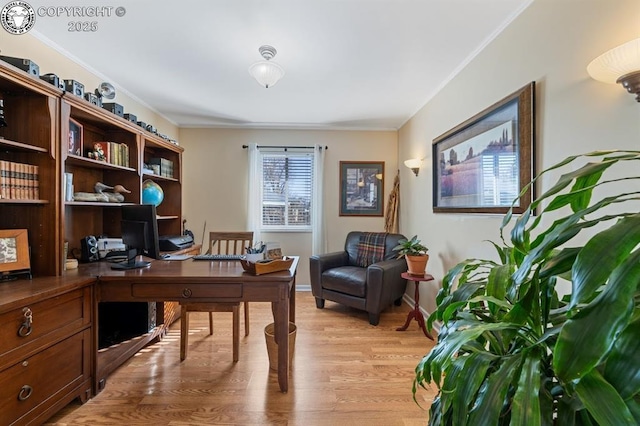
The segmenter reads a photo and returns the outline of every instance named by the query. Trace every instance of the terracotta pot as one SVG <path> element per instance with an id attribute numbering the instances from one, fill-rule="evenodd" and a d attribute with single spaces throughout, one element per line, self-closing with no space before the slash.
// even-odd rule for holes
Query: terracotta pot
<path id="1" fill-rule="evenodd" d="M 407 263 L 408 269 L 409 274 L 419 276 L 424 276 L 429 258 L 428 253 L 423 255 L 412 256 L 410 255 L 404 255 Z"/>

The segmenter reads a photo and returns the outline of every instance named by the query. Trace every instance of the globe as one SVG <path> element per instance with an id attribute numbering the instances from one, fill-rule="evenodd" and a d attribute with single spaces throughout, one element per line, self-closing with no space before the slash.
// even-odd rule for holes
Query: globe
<path id="1" fill-rule="evenodd" d="M 160 185 L 155 182 L 151 180 L 145 180 L 142 185 L 142 204 L 151 204 L 156 206 L 156 207 L 162 203 L 164 196 L 163 190 Z"/>

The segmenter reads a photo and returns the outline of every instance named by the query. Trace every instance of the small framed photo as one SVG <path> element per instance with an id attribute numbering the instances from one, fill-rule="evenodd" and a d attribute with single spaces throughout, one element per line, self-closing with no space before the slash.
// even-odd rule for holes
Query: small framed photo
<path id="1" fill-rule="evenodd" d="M 28 239 L 28 234 L 26 229 L 10 229 L 8 230 L 0 230 L 0 275 L 7 275 L 12 272 L 19 271 L 30 270 L 30 265 Z"/>
<path id="2" fill-rule="evenodd" d="M 70 118 L 69 121 L 68 149 L 68 153 L 79 156 L 82 156 L 83 148 L 83 129 L 82 125 L 78 122 Z"/>
<path id="3" fill-rule="evenodd" d="M 384 162 L 372 162 L 368 161 L 354 162 L 340 161 L 340 216 L 383 216 Z"/>

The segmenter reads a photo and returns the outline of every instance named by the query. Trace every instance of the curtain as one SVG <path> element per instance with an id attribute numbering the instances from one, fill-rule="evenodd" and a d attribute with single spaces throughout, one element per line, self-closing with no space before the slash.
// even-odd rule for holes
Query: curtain
<path id="1" fill-rule="evenodd" d="M 260 162 L 260 154 L 256 143 L 252 143 L 248 145 L 248 188 L 247 223 L 247 230 L 254 232 L 254 243 L 262 240 L 261 235 L 261 199 L 260 172 L 259 168 Z"/>
<path id="2" fill-rule="evenodd" d="M 399 185 L 400 185 L 399 178 L 399 170 L 394 180 L 393 188 L 389 195 L 385 216 L 385 232 L 394 233 L 398 233 L 398 210 L 400 190 Z"/>
<path id="3" fill-rule="evenodd" d="M 312 254 L 321 254 L 326 253 L 326 240 L 323 210 L 324 202 L 323 197 L 324 161 L 326 149 L 317 144 L 314 147 L 314 173 L 312 197 L 312 213 L 311 217 L 312 231 Z"/>

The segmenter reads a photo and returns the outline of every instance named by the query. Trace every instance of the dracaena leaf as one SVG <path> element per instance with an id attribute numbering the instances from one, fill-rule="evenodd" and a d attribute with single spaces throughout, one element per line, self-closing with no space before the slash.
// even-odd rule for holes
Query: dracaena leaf
<path id="1" fill-rule="evenodd" d="M 571 307 L 575 306 L 579 303 L 587 300 L 606 280 L 612 272 L 640 242 L 640 213 L 622 219 L 609 228 L 599 233 L 587 242 L 576 258 L 572 273 L 572 294 Z"/>
<path id="2" fill-rule="evenodd" d="M 540 355 L 537 350 L 533 350 L 527 355 L 521 368 L 516 391 L 513 399 L 511 411 L 511 426 L 539 426 L 542 424 L 539 393 L 542 374 L 540 370 Z"/>
<path id="3" fill-rule="evenodd" d="M 553 365 L 559 377 L 566 381 L 577 379 L 588 373 L 602 360 L 612 347 L 619 332 L 625 328 L 632 315 L 634 303 L 632 297 L 640 280 L 640 249 L 630 255 L 611 274 L 609 281 L 602 292 L 595 299 L 566 322 L 561 331 L 555 346 Z"/>
<path id="4" fill-rule="evenodd" d="M 598 371 L 595 369 L 578 381 L 575 387 L 575 391 L 583 403 L 586 409 L 601 426 L 610 426 L 631 425 L 635 423 L 633 416 L 624 401 L 616 391 L 601 375 Z"/>
<path id="5" fill-rule="evenodd" d="M 499 420 L 503 409 L 508 389 L 513 385 L 514 376 L 521 361 L 522 353 L 508 358 L 503 361 L 502 365 L 485 380 L 479 392 L 473 408 L 469 416 L 469 425 L 495 425 L 499 424 Z"/>
<path id="6" fill-rule="evenodd" d="M 452 409 L 452 414 L 453 424 L 460 425 L 466 424 L 472 401 L 475 400 L 478 390 L 486 378 L 486 374 L 491 364 L 492 357 L 488 356 L 483 353 L 476 353 L 465 357 L 464 374 L 457 384 L 456 397 L 453 402 Z"/>
<path id="7" fill-rule="evenodd" d="M 640 394 L 640 362 L 638 362 L 638 357 L 640 353 L 640 319 L 635 319 L 628 324 L 618 337 L 607 360 L 604 372 L 604 376 L 617 390 L 623 399 L 627 399 L 635 395 Z"/>

